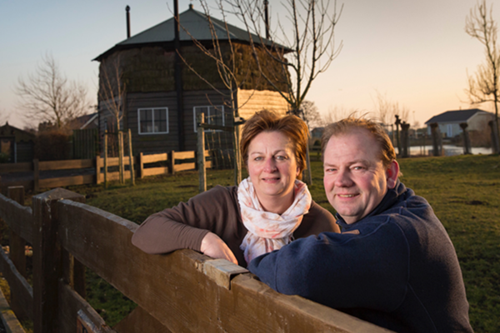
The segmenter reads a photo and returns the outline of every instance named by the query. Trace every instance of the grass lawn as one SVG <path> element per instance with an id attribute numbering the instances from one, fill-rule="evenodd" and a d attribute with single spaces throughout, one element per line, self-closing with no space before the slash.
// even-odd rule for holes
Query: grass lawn
<path id="1" fill-rule="evenodd" d="M 448 232 L 455 246 L 462 269 L 469 302 L 471 323 L 476 332 L 500 332 L 500 160 L 500 156 L 482 156 L 431 157 L 415 158 L 401 160 L 402 182 L 429 201 Z M 175 205 L 180 201 L 186 201 L 198 192 L 198 174 L 194 172 L 184 172 L 179 174 L 138 180 L 136 187 L 113 185 L 106 190 L 101 186 L 75 187 L 70 189 L 87 195 L 87 203 L 128 219 L 140 223 L 150 214 Z M 101 314 L 109 324 L 114 325 L 135 306 L 89 271 L 88 273 L 88 297 L 90 302 Z M 322 182 L 322 167 L 320 162 L 312 162 L 313 184 L 310 188 L 314 200 L 333 212 L 326 199 Z M 233 175 L 231 171 L 207 171 L 209 188 L 216 185 L 232 185 Z"/>

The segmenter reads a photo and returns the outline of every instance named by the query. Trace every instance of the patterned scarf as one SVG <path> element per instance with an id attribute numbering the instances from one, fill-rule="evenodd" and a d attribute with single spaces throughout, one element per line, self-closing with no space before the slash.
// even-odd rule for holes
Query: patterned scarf
<path id="1" fill-rule="evenodd" d="M 275 213 L 264 211 L 258 199 L 254 186 L 249 177 L 241 182 L 238 188 L 238 197 L 243 223 L 248 230 L 240 247 L 244 252 L 244 256 L 247 263 L 258 256 L 278 249 L 291 242 L 293 233 L 298 227 L 303 219 L 303 215 L 307 214 L 311 205 L 312 199 L 306 184 L 296 179 L 294 186 L 294 200 L 291 206 L 281 215 Z"/>

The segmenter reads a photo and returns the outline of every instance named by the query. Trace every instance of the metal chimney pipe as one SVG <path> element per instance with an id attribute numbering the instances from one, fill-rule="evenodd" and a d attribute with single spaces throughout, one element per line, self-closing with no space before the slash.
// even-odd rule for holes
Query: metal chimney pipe
<path id="1" fill-rule="evenodd" d="M 126 16 L 127 32 L 127 38 L 130 38 L 131 34 L 130 33 L 130 6 L 127 5 L 125 9 L 126 11 Z"/>
<path id="2" fill-rule="evenodd" d="M 268 5 L 269 4 L 268 0 L 264 0 L 265 18 L 265 23 L 266 35 L 266 39 L 268 39 L 270 38 L 269 27 L 269 22 Z"/>

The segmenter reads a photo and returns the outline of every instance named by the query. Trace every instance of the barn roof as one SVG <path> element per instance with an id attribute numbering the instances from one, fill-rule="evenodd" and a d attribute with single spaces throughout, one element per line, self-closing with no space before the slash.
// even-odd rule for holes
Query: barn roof
<path id="1" fill-rule="evenodd" d="M 473 116 L 478 112 L 483 113 L 487 113 L 489 112 L 479 109 L 468 109 L 466 110 L 455 110 L 447 111 L 438 115 L 434 116 L 424 123 L 427 125 L 433 123 L 440 123 L 461 122 L 466 122 Z"/>
<path id="2" fill-rule="evenodd" d="M 119 43 L 94 59 L 98 61 L 117 50 L 145 46 L 159 45 L 172 46 L 175 40 L 175 34 L 174 27 L 175 19 L 173 17 L 131 37 Z M 189 9 L 179 14 L 180 27 L 179 32 L 179 37 L 181 42 L 192 42 L 192 37 L 201 42 L 206 41 L 212 41 L 212 36 L 209 27 L 209 19 L 203 12 L 196 11 L 191 4 Z M 213 17 L 209 17 L 215 27 L 215 32 L 219 41 L 229 40 L 249 43 L 249 35 L 247 31 L 232 25 L 228 24 L 229 38 L 225 26 L 227 25 L 222 21 Z M 257 44 L 261 43 L 260 39 L 256 34 L 251 34 L 253 42 Z M 275 43 L 273 46 L 290 51 L 283 46 Z M 268 40 L 264 40 L 269 46 L 273 43 Z"/>

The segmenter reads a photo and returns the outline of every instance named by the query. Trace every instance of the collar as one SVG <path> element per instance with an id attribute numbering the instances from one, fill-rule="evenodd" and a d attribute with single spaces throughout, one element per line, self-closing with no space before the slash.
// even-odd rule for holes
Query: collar
<path id="1" fill-rule="evenodd" d="M 360 220 L 355 222 L 351 224 L 347 224 L 341 216 L 336 212 L 337 224 L 344 230 L 348 230 L 360 222 L 368 218 L 373 216 L 378 215 L 394 205 L 407 190 L 406 186 L 398 179 L 394 188 L 388 190 L 384 197 L 377 207 L 370 212 L 370 213 Z"/>

